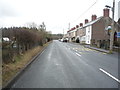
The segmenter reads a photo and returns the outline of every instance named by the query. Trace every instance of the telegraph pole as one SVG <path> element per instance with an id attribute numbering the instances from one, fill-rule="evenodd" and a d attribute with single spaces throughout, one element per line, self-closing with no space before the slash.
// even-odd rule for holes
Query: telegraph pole
<path id="1" fill-rule="evenodd" d="M 115 4 L 115 0 L 113 0 L 112 15 L 112 29 L 110 35 L 110 46 L 109 53 L 112 53 L 113 52 L 113 48 L 114 36 L 114 14 Z"/>
<path id="2" fill-rule="evenodd" d="M 64 28 L 63 30 L 63 39 L 64 37 Z"/>
<path id="3" fill-rule="evenodd" d="M 69 21 L 68 27 L 68 31 L 70 30 L 70 23 Z M 70 36 L 68 32 L 68 42 L 69 40 L 70 42 Z"/>
<path id="4" fill-rule="evenodd" d="M 68 30 L 70 30 L 70 22 L 69 25 Z"/>

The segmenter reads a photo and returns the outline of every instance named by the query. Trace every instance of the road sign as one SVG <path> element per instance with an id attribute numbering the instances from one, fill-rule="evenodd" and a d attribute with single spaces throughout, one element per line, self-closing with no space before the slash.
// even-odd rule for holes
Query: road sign
<path id="1" fill-rule="evenodd" d="M 117 38 L 120 38 L 120 32 L 117 32 Z"/>
<path id="2" fill-rule="evenodd" d="M 112 28 L 110 25 L 109 26 L 104 29 L 106 30 L 111 30 Z"/>

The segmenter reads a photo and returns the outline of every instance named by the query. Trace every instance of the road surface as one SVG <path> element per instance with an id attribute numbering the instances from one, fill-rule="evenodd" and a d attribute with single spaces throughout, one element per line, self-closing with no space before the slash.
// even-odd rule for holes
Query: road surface
<path id="1" fill-rule="evenodd" d="M 13 88 L 118 88 L 118 84 L 120 83 L 118 79 L 118 58 L 117 54 L 108 54 L 100 52 L 86 48 L 78 44 L 66 43 L 65 43 L 58 41 L 53 41 L 38 57 L 26 70 L 21 76 L 15 83 L 12 87 Z"/>

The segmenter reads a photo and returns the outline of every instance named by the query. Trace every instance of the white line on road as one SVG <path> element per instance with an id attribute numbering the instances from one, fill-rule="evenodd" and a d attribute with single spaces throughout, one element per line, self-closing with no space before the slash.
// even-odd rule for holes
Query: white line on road
<path id="1" fill-rule="evenodd" d="M 54 64 L 58 66 L 59 65 L 61 64 Z"/>
<path id="2" fill-rule="evenodd" d="M 98 69 L 107 75 L 119 83 L 120 83 L 120 80 L 113 76 L 111 74 L 100 68 Z"/>
<path id="3" fill-rule="evenodd" d="M 81 57 L 81 55 L 77 53 L 75 54 Z"/>

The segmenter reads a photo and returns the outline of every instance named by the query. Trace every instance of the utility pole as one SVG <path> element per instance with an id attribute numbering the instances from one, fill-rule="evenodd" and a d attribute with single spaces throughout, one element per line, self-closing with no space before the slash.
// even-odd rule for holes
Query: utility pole
<path id="1" fill-rule="evenodd" d="M 113 7 L 111 7 L 112 9 L 112 29 L 110 35 L 110 46 L 109 53 L 112 53 L 113 52 L 113 48 L 114 36 L 114 14 L 115 4 L 115 0 L 113 0 Z"/>
<path id="2" fill-rule="evenodd" d="M 68 25 L 68 31 L 70 30 L 70 22 Z M 70 36 L 68 32 L 68 42 L 69 40 L 70 42 Z"/>
<path id="3" fill-rule="evenodd" d="M 64 37 L 64 28 L 63 30 L 63 39 Z"/>
<path id="4" fill-rule="evenodd" d="M 70 22 L 69 25 L 68 30 L 70 30 Z"/>

